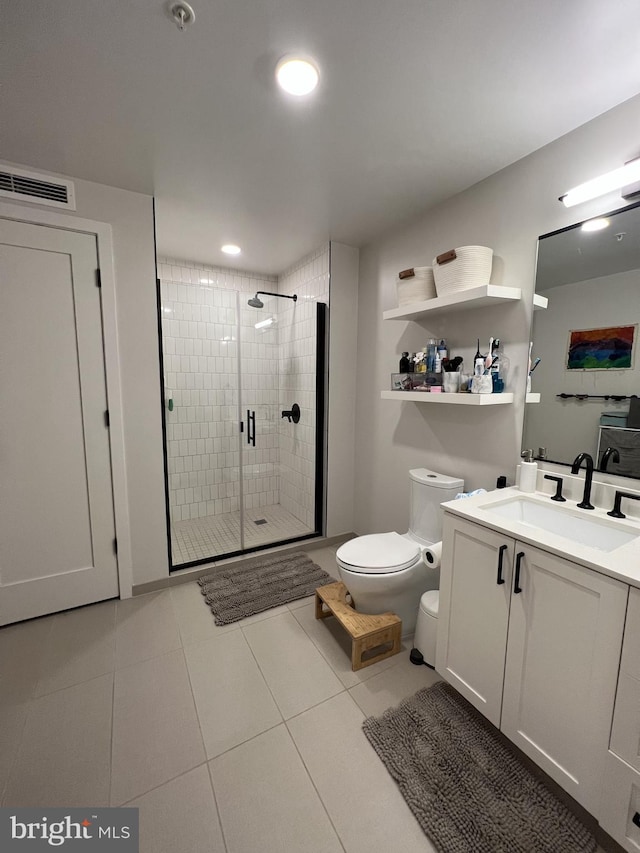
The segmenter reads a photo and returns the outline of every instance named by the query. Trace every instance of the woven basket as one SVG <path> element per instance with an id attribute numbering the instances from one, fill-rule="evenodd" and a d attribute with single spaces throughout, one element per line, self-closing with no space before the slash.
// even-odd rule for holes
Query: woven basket
<path id="1" fill-rule="evenodd" d="M 421 302 L 436 296 L 436 290 L 433 269 L 430 267 L 414 267 L 415 276 L 408 278 L 397 280 L 397 294 L 398 306 L 406 305 Z"/>
<path id="2" fill-rule="evenodd" d="M 464 246 L 438 256 L 433 262 L 433 270 L 436 289 L 438 296 L 460 292 L 471 288 L 488 284 L 491 276 L 493 250 L 487 247 L 479 246 Z"/>

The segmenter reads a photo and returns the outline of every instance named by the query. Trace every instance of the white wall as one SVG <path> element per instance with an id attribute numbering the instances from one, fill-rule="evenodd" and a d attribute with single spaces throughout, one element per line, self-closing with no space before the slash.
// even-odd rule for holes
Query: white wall
<path id="1" fill-rule="evenodd" d="M 534 323 L 535 352 L 543 358 L 532 376 L 534 391 L 541 393 L 541 403 L 527 408 L 523 443 L 532 448 L 546 447 L 549 459 L 570 463 L 579 452 L 587 451 L 596 459 L 600 416 L 603 411 L 628 411 L 630 401 L 558 399 L 556 395 L 562 393 L 600 395 L 605 394 L 628 395 L 638 392 L 640 385 L 640 360 L 635 351 L 635 363 L 630 370 L 566 370 L 569 331 L 574 330 L 634 324 L 640 317 L 639 270 L 635 270 L 557 287 L 544 291 L 549 300 L 549 310 L 536 312 Z M 638 305 L 637 316 L 629 316 L 629 306 Z M 634 350 L 639 346 L 636 339 Z"/>
<path id="2" fill-rule="evenodd" d="M 72 178 L 74 182 L 77 210 L 64 215 L 109 223 L 112 228 L 116 282 L 117 317 L 126 463 L 126 470 L 133 567 L 133 584 L 139 584 L 166 576 L 168 569 L 160 409 L 160 389 L 156 300 L 153 199 L 149 196 Z M 22 206 L 51 213 L 56 208 L 18 203 Z"/>
<path id="3" fill-rule="evenodd" d="M 300 405 L 301 421 L 296 425 L 281 418 L 278 429 L 280 436 L 280 504 L 312 530 L 315 526 L 316 456 L 316 302 L 329 303 L 329 244 L 325 245 L 299 261 L 278 277 L 278 292 L 289 295 L 297 294 L 298 300 L 287 304 L 282 312 L 284 321 L 279 328 L 280 362 L 280 410 L 288 410 L 295 401 Z"/>
<path id="4" fill-rule="evenodd" d="M 328 429 L 327 452 L 327 501 L 326 534 L 330 537 L 354 531 L 354 504 L 356 397 L 358 378 L 355 370 L 358 340 L 357 333 L 359 251 L 355 248 L 332 241 L 330 245 L 331 255 L 331 302 L 329 334 Z"/>
<path id="5" fill-rule="evenodd" d="M 638 116 L 640 97 L 636 97 L 433 209 L 417 221 L 395 229 L 361 251 L 358 306 L 358 328 L 356 452 L 355 526 L 358 533 L 407 528 L 409 507 L 408 470 L 419 465 L 465 478 L 465 488 L 494 487 L 497 475 L 504 473 L 513 479 L 521 445 L 525 381 L 537 239 L 538 235 L 620 206 L 620 198 L 613 195 L 568 210 L 557 199 L 567 189 L 638 156 Z M 514 406 L 477 409 L 380 400 L 380 389 L 388 387 L 390 373 L 396 370 L 400 352 L 418 350 L 429 336 L 446 336 L 454 354 L 464 354 L 467 366 L 479 336 L 487 348 L 489 335 L 501 336 L 511 363 L 510 388 L 519 395 Z M 430 264 L 435 255 L 453 247 L 472 244 L 492 246 L 496 255 L 492 283 L 522 287 L 526 299 L 515 305 L 457 313 L 440 322 L 382 321 L 382 311 L 396 306 L 395 283 L 398 271 L 414 265 Z"/>

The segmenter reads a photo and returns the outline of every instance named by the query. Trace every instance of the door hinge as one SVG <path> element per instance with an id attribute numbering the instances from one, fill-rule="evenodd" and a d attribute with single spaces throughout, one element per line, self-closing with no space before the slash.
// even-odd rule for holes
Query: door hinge
<path id="1" fill-rule="evenodd" d="M 119 554 L 118 553 L 118 544 L 117 537 L 114 537 L 113 542 L 113 550 L 115 555 Z"/>
<path id="2" fill-rule="evenodd" d="M 101 277 L 101 273 L 100 269 L 96 269 L 95 274 L 96 282 L 96 286 L 100 288 L 101 288 L 102 284 Z"/>
<path id="3" fill-rule="evenodd" d="M 105 410 L 104 415 L 104 419 L 105 425 L 108 429 L 110 426 L 110 417 L 109 410 Z"/>

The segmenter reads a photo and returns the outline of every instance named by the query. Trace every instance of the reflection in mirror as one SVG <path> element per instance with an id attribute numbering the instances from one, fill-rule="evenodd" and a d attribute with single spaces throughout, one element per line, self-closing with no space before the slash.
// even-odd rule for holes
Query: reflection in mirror
<path id="1" fill-rule="evenodd" d="M 549 298 L 548 310 L 535 311 L 533 323 L 533 355 L 542 358 L 532 377 L 532 391 L 540 393 L 541 402 L 526 406 L 523 444 L 551 461 L 568 464 L 581 452 L 591 453 L 598 468 L 623 476 L 640 478 L 640 358 L 638 354 L 638 321 L 640 317 L 640 205 L 636 204 L 605 215 L 606 224 L 599 230 L 585 230 L 582 223 L 541 237 L 538 243 L 536 293 Z"/>

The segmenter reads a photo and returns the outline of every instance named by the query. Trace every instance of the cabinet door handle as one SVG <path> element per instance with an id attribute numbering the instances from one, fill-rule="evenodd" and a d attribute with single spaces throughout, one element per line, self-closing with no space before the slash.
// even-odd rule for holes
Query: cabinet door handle
<path id="1" fill-rule="evenodd" d="M 638 827 L 640 827 L 640 812 L 636 812 L 632 818 L 632 822 Z"/>
<path id="2" fill-rule="evenodd" d="M 498 563 L 497 574 L 497 584 L 501 585 L 505 583 L 505 581 L 502 575 L 503 567 L 503 562 L 504 554 L 508 547 L 506 544 L 502 544 L 499 549 Z"/>
<path id="3" fill-rule="evenodd" d="M 522 592 L 522 589 L 519 584 L 520 580 L 521 561 L 525 555 L 525 552 L 519 552 L 516 557 L 515 571 L 514 586 L 513 590 L 514 594 L 518 594 Z"/>

